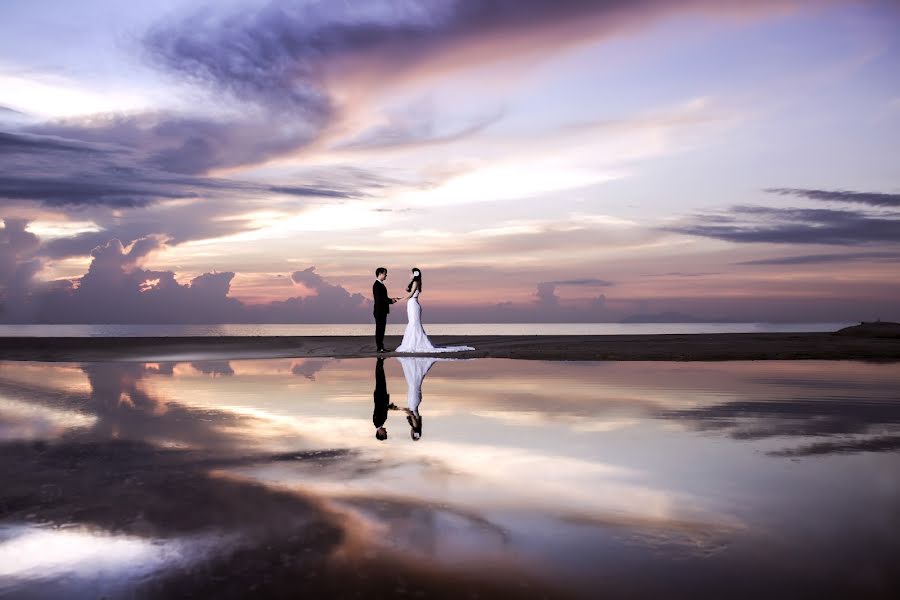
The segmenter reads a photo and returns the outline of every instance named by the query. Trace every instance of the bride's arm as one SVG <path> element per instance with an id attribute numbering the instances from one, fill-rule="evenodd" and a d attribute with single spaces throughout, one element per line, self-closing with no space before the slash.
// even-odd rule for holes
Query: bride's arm
<path id="1" fill-rule="evenodd" d="M 418 282 L 415 282 L 411 288 L 409 293 L 405 298 L 404 296 L 403 300 L 407 300 L 412 297 L 419 288 L 419 286 Z"/>

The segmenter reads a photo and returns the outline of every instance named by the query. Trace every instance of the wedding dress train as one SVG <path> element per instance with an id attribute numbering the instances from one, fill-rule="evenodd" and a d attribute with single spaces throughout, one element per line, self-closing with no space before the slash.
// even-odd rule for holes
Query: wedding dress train
<path id="1" fill-rule="evenodd" d="M 469 346 L 456 346 L 436 347 L 430 341 L 421 323 L 421 306 L 418 301 L 419 291 L 417 290 L 407 302 L 408 323 L 400 346 L 396 348 L 395 352 L 418 353 L 436 353 L 466 351 L 475 349 Z"/>
<path id="2" fill-rule="evenodd" d="M 418 417 L 418 408 L 422 398 L 422 384 L 425 377 L 430 369 L 439 359 L 430 357 L 397 357 L 400 363 L 407 383 L 407 404 L 409 411 Z"/>

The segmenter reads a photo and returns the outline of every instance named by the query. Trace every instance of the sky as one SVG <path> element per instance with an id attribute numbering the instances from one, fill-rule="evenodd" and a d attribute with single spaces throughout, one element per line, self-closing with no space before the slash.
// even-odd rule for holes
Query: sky
<path id="1" fill-rule="evenodd" d="M 0 14 L 0 323 L 350 323 L 371 321 L 371 289 L 375 267 L 387 266 L 390 295 L 401 296 L 414 266 L 423 272 L 424 322 L 819 321 L 900 320 L 900 4 L 889 0 L 514 0 L 162 0 L 142 6 L 110 0 L 3 0 Z M 390 319 L 404 321 L 402 307 Z"/>

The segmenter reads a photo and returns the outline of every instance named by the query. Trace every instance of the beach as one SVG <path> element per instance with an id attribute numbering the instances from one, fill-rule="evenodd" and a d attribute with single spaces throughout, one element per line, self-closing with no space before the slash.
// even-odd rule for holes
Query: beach
<path id="1" fill-rule="evenodd" d="M 464 345 L 475 347 L 474 351 L 452 353 L 457 358 L 501 358 L 529 360 L 586 361 L 711 361 L 734 360 L 851 360 L 900 361 L 900 337 L 884 337 L 861 331 L 859 335 L 830 333 L 774 333 L 553 336 L 434 336 L 433 341 L 437 346 Z M 357 336 L 278 336 L 236 337 L 0 337 L 0 360 L 52 361 L 168 360 L 263 358 L 358 358 L 375 356 L 373 338 Z M 396 348 L 400 342 L 399 336 L 386 336 L 387 349 Z"/>

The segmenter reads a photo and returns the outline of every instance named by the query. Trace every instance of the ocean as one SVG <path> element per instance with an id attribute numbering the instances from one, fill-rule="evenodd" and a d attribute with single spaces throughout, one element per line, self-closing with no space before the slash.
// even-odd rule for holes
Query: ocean
<path id="1" fill-rule="evenodd" d="M 212 324 L 190 325 L 94 324 L 38 324 L 34 325 L 0 325 L 0 337 L 156 337 L 283 336 L 371 336 L 375 324 Z M 431 335 L 533 335 L 540 336 L 563 335 L 607 335 L 741 333 L 810 332 L 834 331 L 857 323 L 773 323 L 749 322 L 745 323 L 485 323 L 463 324 L 426 324 L 426 332 Z M 402 323 L 388 324 L 387 335 L 402 335 L 406 325 Z"/>

